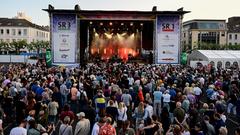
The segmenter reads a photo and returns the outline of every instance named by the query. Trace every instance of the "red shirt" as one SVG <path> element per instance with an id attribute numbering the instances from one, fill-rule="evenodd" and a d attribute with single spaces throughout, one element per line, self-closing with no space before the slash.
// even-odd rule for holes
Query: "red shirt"
<path id="1" fill-rule="evenodd" d="M 113 128 L 110 124 L 106 124 L 100 128 L 99 133 L 98 135 L 116 135 L 116 131 L 114 127 Z"/>

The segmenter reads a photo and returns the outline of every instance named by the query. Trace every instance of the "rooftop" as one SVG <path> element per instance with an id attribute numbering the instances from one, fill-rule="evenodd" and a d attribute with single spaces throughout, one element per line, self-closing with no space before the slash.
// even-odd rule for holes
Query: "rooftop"
<path id="1" fill-rule="evenodd" d="M 12 18 L 14 19 L 10 18 L 0 18 L 0 27 L 30 27 L 45 31 L 49 31 L 50 30 L 46 27 L 37 25 L 38 24 L 31 23 L 31 22 L 24 19 L 20 19 Z"/>

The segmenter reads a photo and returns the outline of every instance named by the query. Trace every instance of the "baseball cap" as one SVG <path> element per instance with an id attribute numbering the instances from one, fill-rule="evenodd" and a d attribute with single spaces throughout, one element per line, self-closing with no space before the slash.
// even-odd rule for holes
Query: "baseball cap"
<path id="1" fill-rule="evenodd" d="M 83 112 L 81 112 L 77 114 L 78 117 L 83 116 L 81 117 L 85 117 L 85 113 Z"/>

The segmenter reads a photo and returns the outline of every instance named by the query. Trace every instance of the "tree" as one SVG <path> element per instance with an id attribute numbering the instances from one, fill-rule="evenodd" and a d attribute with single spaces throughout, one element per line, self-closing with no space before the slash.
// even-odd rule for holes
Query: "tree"
<path id="1" fill-rule="evenodd" d="M 38 51 L 37 52 L 37 54 L 39 54 L 41 49 L 49 49 L 50 47 L 49 41 L 35 41 L 37 42 L 33 42 L 29 43 L 31 44 L 29 47 L 30 49 Z"/>
<path id="2" fill-rule="evenodd" d="M 20 50 L 25 48 L 27 45 L 27 44 L 26 40 L 22 40 L 18 41 L 17 42 L 15 41 L 10 43 L 10 47 L 13 48 L 16 54 L 20 54 Z"/>
<path id="3" fill-rule="evenodd" d="M 4 54 L 4 52 L 7 52 L 7 55 L 8 53 L 11 49 L 10 43 L 6 42 L 0 42 L 0 48 L 1 54 Z"/>

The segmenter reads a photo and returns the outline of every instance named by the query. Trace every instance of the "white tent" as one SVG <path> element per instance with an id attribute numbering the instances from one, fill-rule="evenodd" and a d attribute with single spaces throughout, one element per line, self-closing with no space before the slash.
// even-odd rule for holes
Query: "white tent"
<path id="1" fill-rule="evenodd" d="M 231 67 L 232 66 L 238 66 L 239 68 L 240 58 L 240 51 L 230 50 L 194 50 L 188 57 L 188 61 L 190 62 L 190 66 L 195 67 L 198 62 L 199 64 L 199 62 L 204 65 L 209 64 L 210 64 L 216 67 L 227 68 Z"/>

